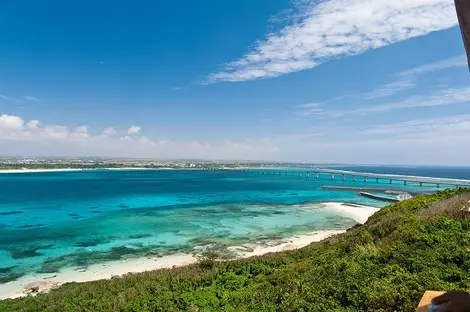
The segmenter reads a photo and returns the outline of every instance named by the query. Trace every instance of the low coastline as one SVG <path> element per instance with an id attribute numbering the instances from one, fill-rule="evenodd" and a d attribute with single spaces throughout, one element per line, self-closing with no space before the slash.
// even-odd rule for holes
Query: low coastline
<path id="1" fill-rule="evenodd" d="M 86 169 L 72 168 L 61 168 L 59 169 L 2 169 L 0 170 L 0 174 L 5 173 L 3 174 L 14 173 L 31 173 L 50 172 L 61 172 L 78 171 L 82 171 Z"/>
<path id="2" fill-rule="evenodd" d="M 133 167 L 121 167 L 117 168 L 92 168 L 88 169 L 84 168 L 74 168 L 42 169 L 25 169 L 27 168 L 21 169 L 0 169 L 0 174 L 5 173 L 5 174 L 12 173 L 37 173 L 58 172 L 63 172 L 86 171 L 92 171 L 107 170 L 111 171 L 116 170 L 116 171 L 121 170 L 172 170 L 173 168 L 162 167 L 160 168 L 153 168 Z"/>
<path id="3" fill-rule="evenodd" d="M 107 262 L 91 265 L 86 270 L 74 268 L 70 268 L 64 269 L 57 273 L 38 273 L 24 276 L 14 281 L 2 284 L 0 284 L 0 300 L 19 297 L 27 295 L 29 290 L 34 289 L 40 292 L 44 292 L 68 282 L 82 282 L 113 278 L 119 276 L 129 273 L 138 273 L 166 268 L 170 268 L 189 265 L 197 262 L 197 258 L 191 254 L 175 254 L 161 257 L 155 257 L 133 258 Z M 266 242 L 256 244 L 228 247 L 236 254 L 235 259 L 246 258 L 263 255 L 269 253 L 298 249 L 306 246 L 314 242 L 317 242 L 334 235 L 343 233 L 347 230 L 324 230 L 298 235 L 294 235 L 278 241 Z M 379 208 L 359 205 L 354 205 L 343 203 L 327 202 L 322 204 L 324 209 L 335 211 L 337 213 L 353 219 L 360 224 L 365 223 L 370 216 L 379 210 Z"/>

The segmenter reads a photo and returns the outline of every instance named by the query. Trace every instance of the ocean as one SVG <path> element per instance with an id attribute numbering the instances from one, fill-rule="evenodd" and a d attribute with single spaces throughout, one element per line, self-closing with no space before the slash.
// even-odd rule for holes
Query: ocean
<path id="1" fill-rule="evenodd" d="M 247 244 L 261 244 L 316 231 L 348 229 L 357 223 L 350 215 L 324 209 L 321 202 L 347 202 L 383 208 L 386 203 L 359 196 L 355 191 L 325 191 L 320 188 L 325 185 L 391 187 L 388 183 L 367 183 L 349 180 L 331 180 L 329 175 L 320 175 L 319 180 L 312 177 L 272 176 L 256 174 L 256 170 L 246 173 L 226 171 L 180 170 L 89 170 L 83 171 L 0 174 L 0 285 L 33 274 L 54 274 L 66 268 L 85 270 L 88 266 L 114 260 L 144 257 L 162 257 L 167 255 L 183 253 L 197 253 L 208 248 L 229 254 L 232 247 Z M 470 168 L 383 167 L 344 167 L 348 170 L 449 178 L 470 179 Z M 396 182 L 391 186 L 407 191 L 434 192 L 436 188 Z"/>

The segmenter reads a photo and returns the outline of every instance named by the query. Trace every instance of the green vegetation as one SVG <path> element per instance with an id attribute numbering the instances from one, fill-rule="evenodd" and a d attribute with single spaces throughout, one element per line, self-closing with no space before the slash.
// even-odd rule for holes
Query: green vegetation
<path id="1" fill-rule="evenodd" d="M 20 299 L 0 301 L 0 311 L 214 311 L 413 311 L 425 290 L 470 290 L 470 219 L 467 211 L 470 206 L 470 190 L 458 189 L 418 197 L 388 206 L 377 213 L 363 226 L 356 226 L 345 233 L 296 251 L 267 255 L 260 257 L 229 262 L 214 261 L 214 255 L 207 254 L 201 264 L 175 269 L 128 275 L 121 278 L 83 283 L 70 283 L 48 293 Z"/>

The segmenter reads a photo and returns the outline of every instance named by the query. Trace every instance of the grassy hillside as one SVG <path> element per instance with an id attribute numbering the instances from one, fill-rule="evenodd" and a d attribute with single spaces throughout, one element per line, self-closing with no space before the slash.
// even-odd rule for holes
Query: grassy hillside
<path id="1" fill-rule="evenodd" d="M 470 214 L 461 210 L 470 208 L 470 191 L 461 189 L 422 196 L 386 207 L 369 219 L 365 225 L 355 227 L 346 233 L 295 251 L 230 262 L 213 263 L 207 260 L 202 264 L 182 268 L 129 275 L 122 278 L 92 282 L 67 284 L 49 293 L 27 298 L 0 301 L 0 311 L 216 311 L 413 311 L 425 289 L 450 290 L 455 289 L 470 290 Z"/>

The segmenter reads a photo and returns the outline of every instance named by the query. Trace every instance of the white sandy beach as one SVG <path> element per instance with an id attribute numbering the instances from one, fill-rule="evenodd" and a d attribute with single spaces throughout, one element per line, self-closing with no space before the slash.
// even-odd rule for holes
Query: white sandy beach
<path id="1" fill-rule="evenodd" d="M 340 214 L 351 218 L 355 220 L 359 223 L 364 224 L 368 219 L 372 215 L 381 209 L 373 207 L 360 205 L 352 205 L 343 203 L 331 202 L 327 202 L 323 204 L 326 209 L 334 211 Z"/>
<path id="2" fill-rule="evenodd" d="M 7 174 L 8 173 L 29 173 L 52 172 L 59 172 L 82 171 L 105 170 L 116 171 L 139 170 L 173 170 L 173 168 L 161 167 L 163 168 L 151 168 L 129 167 L 123 167 L 121 168 L 105 168 L 89 169 L 71 168 L 49 169 L 25 169 L 27 168 L 19 169 L 4 169 L 0 170 L 0 174 L 3 173 Z"/>
<path id="3" fill-rule="evenodd" d="M 62 284 L 69 282 L 83 282 L 110 278 L 123 275 L 129 273 L 135 273 L 188 265 L 198 261 L 192 254 L 176 254 L 174 255 L 159 257 L 149 257 L 106 262 L 89 266 L 86 270 L 73 268 L 64 269 L 57 273 L 45 274 L 37 274 L 24 276 L 14 281 L 0 285 L 0 299 L 14 298 L 18 297 L 25 296 L 32 287 L 36 287 L 40 292 L 49 290 Z M 345 232 L 345 230 L 326 230 L 313 232 L 308 234 L 291 236 L 280 241 L 265 242 L 259 245 L 249 245 L 228 247 L 229 249 L 237 254 L 237 258 L 245 258 L 254 256 L 258 256 L 269 253 L 291 250 L 305 247 L 313 242 L 317 242 L 331 236 Z M 359 223 L 365 223 L 370 216 L 380 209 L 377 208 L 365 206 L 352 206 L 341 203 L 330 203 L 323 203 L 324 209 L 333 210 L 340 214 L 354 219 Z"/>
<path id="4" fill-rule="evenodd" d="M 270 247 L 269 243 L 262 245 L 247 245 L 244 247 L 249 247 L 253 251 L 244 251 L 243 248 L 236 247 L 228 248 L 236 252 L 239 258 L 246 258 L 250 257 L 263 255 L 269 253 L 279 252 L 297 249 L 305 247 L 314 242 L 318 242 L 324 239 L 334 235 L 344 233 L 346 230 L 332 230 L 328 231 L 319 231 L 313 232 L 309 234 L 297 235 L 292 236 L 284 240 L 285 242 L 279 243 L 274 241 Z"/>
<path id="5" fill-rule="evenodd" d="M 0 170 L 0 174 L 3 173 L 30 173 L 49 172 L 62 172 L 77 171 L 81 171 L 85 169 L 68 168 L 54 169 L 28 169 L 24 168 L 22 169 L 8 169 Z"/>
<path id="6" fill-rule="evenodd" d="M 64 269 L 57 273 L 47 274 L 36 274 L 24 276 L 12 282 L 0 284 L 0 300 L 24 296 L 28 293 L 24 291 L 38 286 L 39 292 L 46 291 L 68 282 L 83 282 L 104 279 L 109 279 L 115 276 L 120 276 L 129 273 L 133 273 L 149 271 L 165 268 L 170 268 L 194 263 L 198 260 L 191 255 L 185 254 L 177 254 L 169 256 L 161 257 L 162 258 L 155 257 L 131 259 L 116 261 L 111 261 L 90 266 L 84 272 L 76 268 L 70 268 Z"/>

